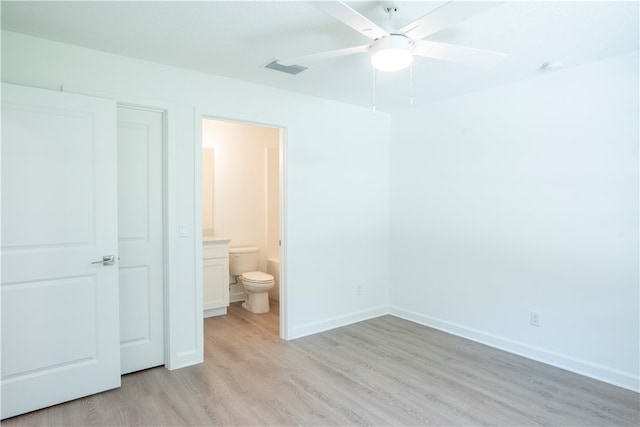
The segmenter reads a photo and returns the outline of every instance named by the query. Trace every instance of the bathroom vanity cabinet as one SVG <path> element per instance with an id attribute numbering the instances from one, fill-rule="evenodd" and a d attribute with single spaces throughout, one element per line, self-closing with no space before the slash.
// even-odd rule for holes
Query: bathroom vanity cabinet
<path id="1" fill-rule="evenodd" d="M 228 253 L 229 239 L 225 239 L 213 237 L 203 237 L 203 301 L 204 317 L 209 317 L 226 314 L 229 303 L 229 257 Z"/>

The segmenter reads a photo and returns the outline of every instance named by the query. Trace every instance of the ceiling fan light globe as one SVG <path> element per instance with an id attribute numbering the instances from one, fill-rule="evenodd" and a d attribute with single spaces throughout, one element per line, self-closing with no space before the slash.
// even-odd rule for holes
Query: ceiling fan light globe
<path id="1" fill-rule="evenodd" d="M 413 54 L 407 50 L 393 49 L 387 49 L 375 53 L 371 57 L 371 64 L 377 69 L 381 71 L 392 72 L 401 70 L 409 66 L 413 60 Z"/>
<path id="2" fill-rule="evenodd" d="M 414 42 L 410 39 L 402 35 L 392 34 L 392 35 L 376 40 L 370 48 L 372 66 L 381 71 L 392 72 L 401 70 L 409 66 L 413 60 L 413 50 Z"/>

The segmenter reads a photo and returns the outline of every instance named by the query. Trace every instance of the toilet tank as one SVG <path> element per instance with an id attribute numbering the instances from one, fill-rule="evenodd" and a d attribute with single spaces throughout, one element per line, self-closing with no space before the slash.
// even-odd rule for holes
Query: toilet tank
<path id="1" fill-rule="evenodd" d="M 259 247 L 237 247 L 235 248 L 229 248 L 229 262 L 230 274 L 234 276 L 238 276 L 246 272 L 258 271 L 258 267 Z"/>

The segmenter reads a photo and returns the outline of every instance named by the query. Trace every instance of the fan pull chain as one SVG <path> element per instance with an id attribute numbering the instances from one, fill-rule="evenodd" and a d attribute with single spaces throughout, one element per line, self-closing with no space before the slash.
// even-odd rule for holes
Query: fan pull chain
<path id="1" fill-rule="evenodd" d="M 372 67 L 373 71 L 373 85 L 372 98 L 373 108 L 373 112 L 376 112 L 376 93 L 377 73 L 377 69 L 374 67 Z"/>
<path id="2" fill-rule="evenodd" d="M 413 78 L 413 62 L 410 66 L 410 91 L 410 106 L 413 106 L 414 104 L 414 97 Z"/>

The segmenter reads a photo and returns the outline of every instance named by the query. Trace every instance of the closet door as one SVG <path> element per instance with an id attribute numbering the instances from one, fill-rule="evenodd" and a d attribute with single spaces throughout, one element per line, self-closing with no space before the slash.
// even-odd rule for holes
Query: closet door
<path id="1" fill-rule="evenodd" d="M 163 112 L 134 107 L 120 106 L 118 110 L 118 173 L 119 247 L 120 261 L 119 270 L 120 306 L 121 373 L 124 374 L 164 364 L 164 264 L 163 207 Z"/>
<path id="2" fill-rule="evenodd" d="M 2 84 L 2 284 L 2 339 L 1 417 L 5 418 L 120 386 L 120 345 L 119 334 L 116 137 L 116 107 L 115 102 L 71 94 Z"/>

